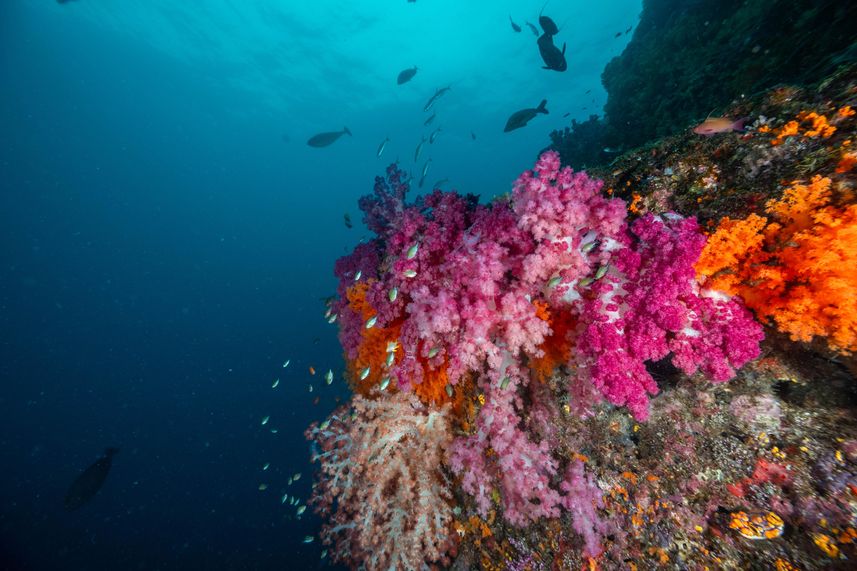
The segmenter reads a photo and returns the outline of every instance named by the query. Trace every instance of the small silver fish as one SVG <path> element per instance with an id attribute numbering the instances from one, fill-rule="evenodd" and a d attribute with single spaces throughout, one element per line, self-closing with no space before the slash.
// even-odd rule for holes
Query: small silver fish
<path id="1" fill-rule="evenodd" d="M 291 485 L 293 482 L 293 477 L 289 477 L 287 485 Z"/>
<path id="2" fill-rule="evenodd" d="M 440 127 L 430 134 L 429 139 L 429 144 L 433 144 L 441 132 L 441 131 Z"/>
<path id="3" fill-rule="evenodd" d="M 417 255 L 419 247 L 419 243 L 414 243 L 407 251 L 406 255 L 406 259 L 410 260 L 412 259 Z"/>
<path id="4" fill-rule="evenodd" d="M 313 392 L 313 388 L 312 384 L 309 384 L 308 387 L 308 392 Z"/>
<path id="5" fill-rule="evenodd" d="M 388 137 L 382 141 L 377 150 L 376 156 L 379 158 L 381 157 L 388 142 L 390 141 Z"/>
<path id="6" fill-rule="evenodd" d="M 555 287 L 560 284 L 562 280 L 561 276 L 554 276 L 556 277 L 551 278 L 548 283 L 548 287 L 552 288 Z"/>
<path id="7" fill-rule="evenodd" d="M 337 318 L 338 314 L 335 313 L 330 316 L 327 321 L 331 324 L 335 322 Z"/>
<path id="8" fill-rule="evenodd" d="M 266 483 L 261 483 L 260 485 L 259 483 L 258 489 L 259 491 L 263 491 L 267 490 L 268 486 Z"/>
<path id="9" fill-rule="evenodd" d="M 390 302 L 395 302 L 397 298 L 398 294 L 398 289 L 395 285 L 389 292 L 388 294 L 388 298 Z"/>
<path id="10" fill-rule="evenodd" d="M 283 368 L 284 368 L 288 367 L 290 363 L 290 359 L 287 359 L 283 364 Z"/>
<path id="11" fill-rule="evenodd" d="M 270 463 L 265 463 L 262 468 L 263 471 L 265 471 L 269 469 L 270 465 Z"/>
<path id="12" fill-rule="evenodd" d="M 433 162 L 431 158 L 426 161 L 426 162 L 422 170 L 421 175 L 421 180 L 424 180 L 429 169 L 430 163 Z"/>
<path id="13" fill-rule="evenodd" d="M 410 269 L 406 269 L 408 270 L 404 270 L 403 275 L 408 278 L 412 278 L 416 277 L 417 274 L 416 270 Z"/>
<path id="14" fill-rule="evenodd" d="M 299 516 L 304 513 L 305 509 L 306 511 L 306 506 L 304 505 L 300 505 L 302 506 L 298 506 L 296 511 L 296 515 Z"/>
<path id="15" fill-rule="evenodd" d="M 428 357 L 429 359 L 433 358 L 438 354 L 440 349 L 436 347 L 434 347 L 430 349 L 428 353 Z"/>
<path id="16" fill-rule="evenodd" d="M 320 559 L 325 559 L 328 553 L 328 551 L 327 549 L 323 549 L 321 553 Z"/>
<path id="17" fill-rule="evenodd" d="M 596 248 L 598 244 L 598 242 L 594 240 L 585 244 L 581 247 L 581 252 L 585 254 L 590 252 Z"/>
<path id="18" fill-rule="evenodd" d="M 293 477 L 293 481 L 297 481 L 300 480 L 301 476 L 301 473 L 296 473 Z"/>
<path id="19" fill-rule="evenodd" d="M 327 429 L 330 425 L 330 421 L 331 420 L 327 419 L 321 423 L 319 427 L 320 430 L 323 431 Z"/>
<path id="20" fill-rule="evenodd" d="M 371 368 L 367 366 L 367 367 L 362 370 L 360 374 L 360 380 L 364 380 L 369 376 L 371 369 Z"/>
<path id="21" fill-rule="evenodd" d="M 277 388 L 278 384 L 279 386 L 280 379 L 278 378 L 273 382 L 272 387 L 273 388 Z"/>
<path id="22" fill-rule="evenodd" d="M 424 126 L 427 126 L 432 123 L 436 116 L 436 113 L 434 113 L 424 122 Z"/>
<path id="23" fill-rule="evenodd" d="M 395 352 L 398 348 L 399 346 L 397 341 L 389 341 L 387 342 L 386 351 L 388 353 Z"/>
<path id="24" fill-rule="evenodd" d="M 370 329 L 376 324 L 377 320 L 377 316 L 373 316 L 367 320 L 365 326 L 366 329 Z"/>
<path id="25" fill-rule="evenodd" d="M 579 279 L 578 285 L 581 287 L 586 287 L 590 285 L 594 280 L 591 278 L 587 277 L 580 280 Z"/>
<path id="26" fill-rule="evenodd" d="M 288 494 L 286 493 L 282 496 L 281 500 L 281 504 L 285 504 L 288 498 Z"/>
<path id="27" fill-rule="evenodd" d="M 270 431 L 272 434 L 276 434 L 278 433 L 278 429 L 274 428 L 271 428 Z"/>
<path id="28" fill-rule="evenodd" d="M 333 380 L 333 373 L 331 369 L 329 369 L 325 376 L 325 380 L 327 385 L 328 385 L 332 384 Z"/>
<path id="29" fill-rule="evenodd" d="M 599 267 L 595 274 L 594 279 L 598 280 L 604 277 L 608 270 L 608 266 L 606 265 L 602 265 L 604 266 Z"/>
<path id="30" fill-rule="evenodd" d="M 447 396 L 451 398 L 453 395 L 453 389 L 452 385 L 448 384 L 446 384 L 445 388 Z"/>
<path id="31" fill-rule="evenodd" d="M 362 276 L 362 270 L 358 270 L 356 274 L 355 273 L 354 281 L 359 281 Z"/>
<path id="32" fill-rule="evenodd" d="M 506 377 L 505 375 L 501 381 L 500 386 L 501 389 L 506 389 L 509 384 L 510 380 L 511 380 L 509 376 L 507 375 Z"/>
<path id="33" fill-rule="evenodd" d="M 387 357 L 385 363 L 386 367 L 388 368 L 392 366 L 394 362 L 395 358 L 395 353 L 391 352 L 387 354 Z"/>
<path id="34" fill-rule="evenodd" d="M 425 137 L 423 137 L 420 142 L 417 146 L 415 150 L 414 158 L 414 162 L 418 162 L 421 152 L 426 141 Z"/>
<path id="35" fill-rule="evenodd" d="M 262 418 L 261 425 L 265 426 L 263 425 L 265 425 L 269 422 L 270 416 L 265 416 Z"/>
<path id="36" fill-rule="evenodd" d="M 308 544 L 313 542 L 315 537 L 307 535 L 303 540 L 303 543 Z"/>
<path id="37" fill-rule="evenodd" d="M 383 378 L 380 384 L 380 390 L 385 390 L 388 386 L 392 378 L 388 377 L 384 377 L 386 378 Z"/>

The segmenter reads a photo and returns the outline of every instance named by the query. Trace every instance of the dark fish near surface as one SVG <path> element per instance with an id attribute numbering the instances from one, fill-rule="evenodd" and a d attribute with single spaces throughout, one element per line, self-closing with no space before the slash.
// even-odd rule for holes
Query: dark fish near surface
<path id="1" fill-rule="evenodd" d="M 398 74 L 397 80 L 397 84 L 401 85 L 408 82 L 414 77 L 418 69 L 416 65 L 412 68 L 406 69 L 402 71 Z"/>
<path id="2" fill-rule="evenodd" d="M 557 26 L 554 21 L 550 18 L 542 15 L 543 9 L 547 6 L 547 2 L 546 2 L 539 14 L 539 24 L 547 35 L 556 35 L 559 31 Z"/>
<path id="3" fill-rule="evenodd" d="M 540 113 L 547 114 L 549 113 L 546 107 L 546 100 L 542 100 L 538 107 L 520 110 L 512 114 L 509 118 L 504 129 L 504 132 L 508 132 L 526 126 L 528 122 Z"/>
<path id="4" fill-rule="evenodd" d="M 352 135 L 351 131 L 346 127 L 341 131 L 319 133 L 310 138 L 307 142 L 308 146 L 319 148 L 329 146 L 345 134 Z"/>
<path id="5" fill-rule="evenodd" d="M 436 113 L 434 113 L 424 122 L 424 126 L 427 126 L 432 123 L 436 116 Z"/>
<path id="6" fill-rule="evenodd" d="M 511 15 L 509 15 L 509 19 L 511 24 L 512 29 L 516 32 L 521 32 L 521 27 L 514 22 L 511 17 Z"/>
<path id="7" fill-rule="evenodd" d="M 471 132 L 471 136 L 472 140 L 476 140 L 476 134 L 473 132 Z"/>
<path id="8" fill-rule="evenodd" d="M 620 32 L 615 33 L 614 38 L 619 38 L 622 34 L 621 30 Z"/>
<path id="9" fill-rule="evenodd" d="M 531 30 L 534 34 L 534 35 L 538 37 L 539 35 L 538 29 L 531 23 L 527 21 L 525 23 Z"/>
<path id="10" fill-rule="evenodd" d="M 112 465 L 112 457 L 120 450 L 117 448 L 106 448 L 104 457 L 102 457 L 89 467 L 71 484 L 65 497 L 64 504 L 66 510 L 71 511 L 79 508 L 90 500 L 99 490 L 102 486 Z"/>
<path id="11" fill-rule="evenodd" d="M 546 65 L 542 68 L 561 72 L 567 70 L 567 62 L 564 55 L 566 48 L 565 42 L 561 52 L 553 43 L 552 36 L 548 34 L 544 34 L 538 38 L 537 42 L 541 56 Z"/>
<path id="12" fill-rule="evenodd" d="M 344 223 L 347 228 L 351 229 L 353 226 L 352 227 L 352 222 L 349 214 L 345 212 L 344 217 Z"/>

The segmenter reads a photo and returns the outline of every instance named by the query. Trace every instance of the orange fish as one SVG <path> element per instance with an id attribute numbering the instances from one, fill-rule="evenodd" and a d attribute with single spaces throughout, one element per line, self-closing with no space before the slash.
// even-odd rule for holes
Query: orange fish
<path id="1" fill-rule="evenodd" d="M 734 131 L 742 132 L 744 128 L 744 124 L 746 118 L 739 119 L 734 121 L 731 119 L 723 117 L 709 117 L 693 129 L 694 133 L 705 136 L 712 136 L 719 133 Z"/>
<path id="2" fill-rule="evenodd" d="M 311 366 L 309 366 L 309 371 L 311 375 L 315 375 L 316 373 L 315 369 Z"/>

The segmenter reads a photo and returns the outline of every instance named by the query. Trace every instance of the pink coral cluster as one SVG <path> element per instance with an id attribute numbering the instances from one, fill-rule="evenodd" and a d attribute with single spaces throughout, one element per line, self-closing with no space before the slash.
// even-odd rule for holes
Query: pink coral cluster
<path id="1" fill-rule="evenodd" d="M 321 465 L 321 473 L 311 502 L 319 514 L 327 519 L 321 533 L 322 543 L 335 546 L 331 553 L 332 560 L 372 570 L 403 569 L 421 569 L 426 561 L 439 561 L 447 550 L 449 526 L 452 516 L 450 486 L 440 468 L 451 434 L 447 408 L 428 411 L 411 396 L 401 393 L 387 399 L 371 401 L 358 396 L 352 401 L 353 413 L 344 407 L 334 413 L 324 429 L 315 423 L 307 429 L 306 437 L 317 445 L 318 452 L 312 459 Z"/>
<path id="2" fill-rule="evenodd" d="M 399 391 L 433 395 L 430 402 L 461 401 L 478 402 L 475 422 L 446 449 L 436 431 L 444 422 L 413 419 L 414 413 L 396 401 L 403 422 L 424 426 L 407 438 L 397 437 L 398 420 L 390 417 L 391 428 L 377 426 L 385 413 L 372 413 L 369 402 L 359 398 L 358 420 L 365 434 L 343 426 L 318 441 L 325 449 L 319 505 L 332 516 L 348 550 L 368 549 L 370 539 L 347 523 L 366 520 L 365 509 L 379 509 L 368 520 L 394 521 L 399 509 L 415 509 L 410 495 L 391 497 L 382 505 L 360 488 L 390 480 L 386 470 L 398 469 L 410 454 L 422 454 L 397 485 L 426 486 L 425 476 L 443 460 L 461 480 L 462 488 L 475 498 L 478 511 L 486 515 L 493 499 L 499 499 L 506 520 L 516 525 L 570 511 L 587 553 L 595 554 L 604 528 L 597 516 L 597 492 L 580 464 L 560 458 L 551 431 L 559 410 L 553 393 L 531 382 L 527 363 L 544 355 L 542 347 L 554 330 L 544 308 L 572 321 L 561 331 L 568 331 L 568 402 L 573 413 L 586 414 L 602 401 L 625 407 L 640 421 L 648 416 L 649 398 L 659 391 L 645 364 L 672 356 L 673 364 L 687 374 L 700 371 L 715 382 L 726 381 L 743 364 L 757 356 L 762 331 L 743 307 L 729 297 L 699 288 L 693 267 L 706 240 L 693 220 L 673 215 L 644 217 L 628 225 L 624 202 L 602 195 L 600 182 L 560 166 L 557 153 L 547 152 L 516 181 L 510 198 L 479 206 L 475 198 L 436 190 L 411 206 L 404 205 L 403 174 L 393 167 L 376 184 L 376 197 L 360 199 L 379 238 L 336 263 L 340 297 L 332 306 L 340 315 L 340 335 L 348 359 L 356 359 L 358 343 L 370 339 L 363 320 L 346 294 L 362 279 L 379 328 L 399 331 L 397 356 L 384 373 Z M 423 497 L 442 511 L 444 494 L 434 488 Z M 384 467 L 372 463 L 371 449 L 380 455 L 395 454 Z M 401 398 L 375 392 L 379 404 Z M 444 383 L 426 391 L 425 383 Z M 342 479 L 358 480 L 344 487 Z M 389 445 L 378 449 L 378 438 Z"/>

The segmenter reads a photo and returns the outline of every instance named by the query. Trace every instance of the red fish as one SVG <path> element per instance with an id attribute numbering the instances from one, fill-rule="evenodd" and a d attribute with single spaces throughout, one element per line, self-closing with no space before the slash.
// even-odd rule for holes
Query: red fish
<path id="1" fill-rule="evenodd" d="M 731 119 L 723 117 L 709 117 L 693 129 L 694 133 L 705 136 L 712 136 L 716 134 L 734 131 L 743 132 L 744 126 L 745 118 L 739 119 L 734 121 Z"/>

